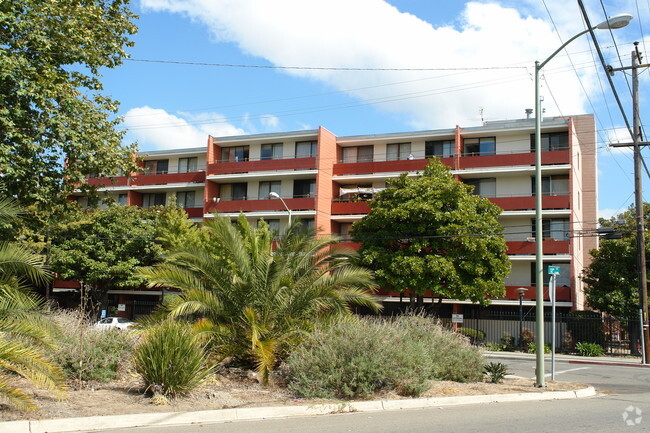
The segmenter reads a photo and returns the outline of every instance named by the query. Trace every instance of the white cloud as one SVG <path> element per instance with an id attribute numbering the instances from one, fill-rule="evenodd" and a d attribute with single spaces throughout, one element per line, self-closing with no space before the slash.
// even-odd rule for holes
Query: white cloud
<path id="1" fill-rule="evenodd" d="M 150 150 L 199 147 L 207 145 L 208 135 L 217 136 L 224 136 L 245 134 L 245 131 L 226 122 L 224 116 L 216 113 L 201 113 L 197 114 L 185 113 L 170 114 L 164 110 L 144 106 L 130 109 L 124 117 L 124 123 L 128 131 L 128 140 L 138 140 L 140 149 Z"/>
<path id="2" fill-rule="evenodd" d="M 606 142 L 602 145 L 608 147 L 599 153 L 602 155 L 631 154 L 633 153 L 633 147 L 620 147 L 610 146 L 610 144 L 628 144 L 632 143 L 632 137 L 626 127 L 616 127 L 616 128 L 603 131 Z"/>
<path id="3" fill-rule="evenodd" d="M 279 118 L 275 116 L 270 114 L 268 114 L 261 116 L 260 121 L 260 123 L 268 130 L 278 130 L 280 126 L 280 122 Z"/>
<path id="4" fill-rule="evenodd" d="M 627 208 L 615 209 L 606 208 L 604 209 L 599 209 L 598 212 L 598 218 L 601 218 L 608 219 L 617 215 L 624 212 Z"/>
<path id="5" fill-rule="evenodd" d="M 386 71 L 378 72 L 303 70 L 286 72 L 297 76 L 318 80 L 340 90 L 348 90 L 352 96 L 386 110 L 404 115 L 415 128 L 448 127 L 455 124 L 468 125 L 480 123 L 479 107 L 483 107 L 485 120 L 524 117 L 524 109 L 533 106 L 533 59 L 545 59 L 561 44 L 549 22 L 494 3 L 468 2 L 454 27 L 449 25 L 435 27 L 413 15 L 401 12 L 384 0 L 141 0 L 145 9 L 183 14 L 206 25 L 216 41 L 233 42 L 245 53 L 265 59 L 276 65 L 299 65 L 320 67 L 421 68 L 478 67 L 512 65 L 528 68 L 472 71 Z M 547 115 L 584 113 L 586 97 L 565 55 L 561 54 L 546 67 L 543 91 Z M 575 5 L 568 6 L 565 1 L 547 0 L 557 17 L 556 23 L 565 39 L 574 33 L 579 13 Z M 586 38 L 571 44 L 572 58 L 576 66 L 591 61 Z M 577 68 L 587 92 L 594 86 L 593 68 Z M 535 2 L 528 1 L 530 13 L 541 14 Z M 560 111 L 556 108 L 547 85 L 558 103 Z M 382 84 L 397 82 L 403 84 L 386 86 Z"/>

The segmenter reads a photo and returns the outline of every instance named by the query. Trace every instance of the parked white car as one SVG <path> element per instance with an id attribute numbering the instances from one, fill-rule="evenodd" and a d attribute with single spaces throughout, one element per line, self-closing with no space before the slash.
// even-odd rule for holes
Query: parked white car
<path id="1" fill-rule="evenodd" d="M 97 329 L 103 330 L 118 329 L 127 329 L 134 325 L 134 322 L 124 318 L 118 317 L 107 317 L 102 319 L 93 326 Z"/>

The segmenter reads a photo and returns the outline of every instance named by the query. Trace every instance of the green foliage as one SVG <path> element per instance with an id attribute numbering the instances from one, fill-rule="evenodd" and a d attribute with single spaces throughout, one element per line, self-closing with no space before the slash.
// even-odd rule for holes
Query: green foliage
<path id="1" fill-rule="evenodd" d="M 508 367 L 506 364 L 498 362 L 491 362 L 484 365 L 483 369 L 483 373 L 489 376 L 491 382 L 496 384 L 501 383 L 505 376 L 509 374 Z"/>
<path id="2" fill-rule="evenodd" d="M 504 332 L 501 338 L 501 345 L 504 351 L 514 351 L 515 349 L 515 338 L 508 333 L 509 332 Z"/>
<path id="3" fill-rule="evenodd" d="M 133 45 L 128 38 L 137 31 L 132 21 L 136 17 L 128 8 L 128 0 L 57 0 L 47 1 L 23 0 L 0 3 L 0 124 L 0 190 L 19 199 L 23 206 L 35 204 L 34 213 L 51 213 L 53 206 L 66 205 L 67 197 L 76 189 L 89 190 L 84 178 L 93 173 L 115 174 L 119 168 L 128 173 L 134 166 L 131 156 L 135 147 L 121 145 L 125 131 L 118 131 L 117 103 L 101 94 L 100 70 L 120 65 L 126 56 L 125 47 Z"/>
<path id="4" fill-rule="evenodd" d="M 498 352 L 506 350 L 503 344 L 497 343 L 489 342 L 484 345 L 485 350 L 490 351 L 494 351 Z"/>
<path id="5" fill-rule="evenodd" d="M 472 344 L 478 344 L 482 343 L 485 339 L 486 335 L 484 331 L 472 328 L 462 327 L 456 331 L 469 338 Z"/>
<path id="6" fill-rule="evenodd" d="M 370 398 L 377 392 L 394 390 L 402 395 L 417 396 L 429 389 L 429 380 L 447 380 L 469 382 L 481 380 L 482 357 L 478 349 L 468 344 L 467 340 L 459 334 L 444 328 L 433 319 L 417 316 L 403 316 L 393 319 L 362 319 L 345 321 L 329 326 L 321 327 L 308 339 L 299 345 L 290 355 L 286 363 L 289 389 L 297 395 L 308 398 Z"/>
<path id="7" fill-rule="evenodd" d="M 146 281 L 137 274 L 139 267 L 154 264 L 162 254 L 162 247 L 155 242 L 157 220 L 160 213 L 132 206 L 112 206 L 89 213 L 72 214 L 68 222 L 52 229 L 53 237 L 50 257 L 52 269 L 58 273 L 62 279 L 71 279 L 84 282 L 89 290 L 93 306 L 105 305 L 107 290 L 122 287 L 139 287 Z"/>
<path id="8" fill-rule="evenodd" d="M 131 332 L 116 330 L 105 331 L 94 329 L 86 316 L 78 311 L 59 311 L 53 316 L 62 331 L 57 340 L 57 347 L 53 357 L 63 369 L 67 377 L 74 380 L 108 382 L 116 378 L 120 370 L 129 362 L 135 338 Z"/>
<path id="9" fill-rule="evenodd" d="M 222 357 L 232 357 L 238 362 L 257 369 L 263 382 L 267 382 L 269 373 L 297 342 L 320 321 L 351 317 L 350 308 L 355 305 L 365 306 L 377 311 L 380 306 L 371 292 L 374 287 L 370 271 L 351 265 L 353 252 L 337 247 L 336 241 L 302 231 L 300 221 L 296 220 L 273 250 L 273 234 L 264 223 L 258 230 L 252 227 L 241 215 L 235 226 L 227 218 L 216 218 L 203 224 L 209 238 L 206 245 L 179 247 L 171 252 L 164 263 L 143 269 L 140 276 L 148 280 L 150 286 L 168 286 L 183 289 L 180 296 L 170 298 L 162 311 L 156 315 L 193 321 L 199 319 L 195 324 L 196 329 L 206 335 L 217 354 Z"/>
<path id="10" fill-rule="evenodd" d="M 528 353 L 536 353 L 537 351 L 537 347 L 536 342 L 533 341 L 528 343 Z M 545 354 L 549 354 L 551 353 L 551 349 L 550 345 L 546 344 L 544 344 L 544 352 Z"/>
<path id="11" fill-rule="evenodd" d="M 166 250 L 184 247 L 198 246 L 205 247 L 209 245 L 207 233 L 190 220 L 184 209 L 176 204 L 173 197 L 170 197 L 168 205 L 157 209 L 158 213 L 155 235 L 157 240 L 162 246 Z"/>
<path id="12" fill-rule="evenodd" d="M 587 342 L 578 342 L 575 347 L 575 348 L 580 356 L 584 356 L 595 357 L 602 356 L 604 355 L 604 351 L 602 346 L 598 344 Z"/>
<path id="13" fill-rule="evenodd" d="M 175 321 L 165 321 L 146 330 L 142 340 L 135 350 L 133 360 L 136 371 L 144 380 L 147 390 L 154 394 L 158 393 L 166 397 L 175 397 L 184 395 L 196 388 L 208 378 L 212 372 L 213 367 L 209 363 L 208 357 L 199 339 L 189 324 Z"/>
<path id="14" fill-rule="evenodd" d="M 613 227 L 624 235 L 622 239 L 601 240 L 598 249 L 591 250 L 592 262 L 585 270 L 582 278 L 586 285 L 585 292 L 587 303 L 593 308 L 619 318 L 624 319 L 637 316 L 639 301 L 638 287 L 637 252 L 635 233 L 636 215 L 633 205 L 627 211 L 608 220 L 601 219 L 599 224 L 603 227 Z M 650 204 L 644 203 L 644 214 L 648 215 L 650 211 Z M 650 257 L 650 243 L 646 243 L 646 256 Z M 577 337 L 576 341 L 583 341 Z"/>
<path id="15" fill-rule="evenodd" d="M 593 311 L 586 310 L 582 311 L 573 311 L 569 313 L 569 317 L 567 320 L 567 330 L 571 335 L 574 341 L 578 342 L 580 341 L 594 343 L 604 347 L 606 337 L 603 328 L 601 313 Z"/>
<path id="16" fill-rule="evenodd" d="M 521 346 L 519 347 L 528 347 L 531 342 L 534 342 L 534 334 L 532 330 L 528 328 L 523 328 L 520 337 Z"/>
<path id="17" fill-rule="evenodd" d="M 420 177 L 409 177 L 405 174 L 387 181 L 389 188 L 381 192 L 377 198 L 369 202 L 372 211 L 360 221 L 353 224 L 352 233 L 355 240 L 364 242 L 359 251 L 363 263 L 373 269 L 380 286 L 400 292 L 411 290 L 418 296 L 422 296 L 426 290 L 432 290 L 436 295 L 457 299 L 466 299 L 483 304 L 489 303 L 489 298 L 503 296 L 504 292 L 503 280 L 510 272 L 510 263 L 506 254 L 506 245 L 497 219 L 502 210 L 487 199 L 471 194 L 473 188 L 455 180 L 449 169 L 436 159 L 432 159 Z M 465 236 L 469 234 L 484 234 L 484 236 Z"/>

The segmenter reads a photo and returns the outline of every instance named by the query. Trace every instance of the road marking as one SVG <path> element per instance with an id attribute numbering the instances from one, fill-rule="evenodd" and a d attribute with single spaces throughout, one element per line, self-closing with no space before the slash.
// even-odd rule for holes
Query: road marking
<path id="1" fill-rule="evenodd" d="M 566 370 L 558 371 L 555 372 L 556 375 L 580 370 L 590 369 L 592 367 L 578 367 L 580 368 L 575 368 Z M 547 373 L 546 375 L 545 373 L 545 377 L 551 377 L 552 375 L 551 373 Z M 535 380 L 536 376 L 534 376 L 530 378 Z"/>

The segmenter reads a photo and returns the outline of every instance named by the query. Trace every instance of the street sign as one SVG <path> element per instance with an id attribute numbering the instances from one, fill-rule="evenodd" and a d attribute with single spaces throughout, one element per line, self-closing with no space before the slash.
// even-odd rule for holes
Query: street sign
<path id="1" fill-rule="evenodd" d="M 556 266 L 548 266 L 548 274 L 551 275 L 560 275 L 560 267 Z"/>
<path id="2" fill-rule="evenodd" d="M 118 311 L 122 312 L 125 311 L 126 311 L 126 304 L 118 304 Z"/>
<path id="3" fill-rule="evenodd" d="M 105 318 L 107 314 L 107 311 L 105 310 L 101 310 L 101 318 Z"/>
<path id="4" fill-rule="evenodd" d="M 463 314 L 452 314 L 452 323 L 463 323 Z"/>

